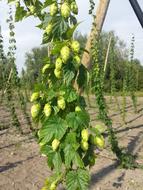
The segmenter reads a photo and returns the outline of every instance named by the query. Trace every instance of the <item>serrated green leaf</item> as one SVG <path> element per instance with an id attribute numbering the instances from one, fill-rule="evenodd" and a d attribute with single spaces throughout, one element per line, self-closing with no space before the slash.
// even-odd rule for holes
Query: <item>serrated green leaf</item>
<path id="1" fill-rule="evenodd" d="M 27 11 L 24 10 L 24 7 L 17 7 L 15 15 L 15 21 L 17 22 L 22 20 L 26 15 Z"/>
<path id="2" fill-rule="evenodd" d="M 72 80 L 73 80 L 73 79 L 75 75 L 76 74 L 72 71 L 68 70 L 64 73 L 64 82 L 65 84 L 70 85 Z"/>
<path id="3" fill-rule="evenodd" d="M 70 168 L 72 160 L 73 160 L 75 155 L 75 151 L 71 145 L 70 144 L 66 146 L 64 150 L 65 164 L 66 167 L 69 168 Z"/>
<path id="4" fill-rule="evenodd" d="M 47 155 L 53 152 L 53 151 L 51 146 L 47 145 L 43 145 L 40 149 L 40 152 L 43 154 L 49 156 Z"/>
<path id="5" fill-rule="evenodd" d="M 65 164 L 67 168 L 70 168 L 71 164 L 72 163 L 78 167 L 83 168 L 84 166 L 84 165 L 78 153 L 77 154 L 77 149 L 79 146 L 77 143 L 75 144 L 67 144 L 64 150 Z"/>
<path id="6" fill-rule="evenodd" d="M 75 165 L 81 168 L 85 167 L 84 166 L 84 164 L 79 154 L 76 152 L 74 157 L 74 161 L 72 161 L 76 164 Z"/>
<path id="7" fill-rule="evenodd" d="M 61 156 L 59 152 L 56 152 L 53 158 L 53 163 L 55 172 L 57 173 L 61 173 L 62 163 L 62 161 Z"/>
<path id="8" fill-rule="evenodd" d="M 53 168 L 54 164 L 53 166 L 53 160 L 55 153 L 52 149 L 52 147 L 48 145 L 44 145 L 40 148 L 40 152 L 45 155 L 49 157 L 48 158 L 47 163 L 50 168 Z"/>
<path id="9" fill-rule="evenodd" d="M 66 133 L 67 125 L 65 121 L 59 117 L 58 116 L 54 116 L 50 118 L 43 122 L 42 126 L 43 126 L 39 131 L 39 137 L 41 141 L 41 143 L 45 144 L 49 142 L 52 138 L 56 139 L 61 140 L 61 139 L 64 135 Z"/>
<path id="10" fill-rule="evenodd" d="M 88 190 L 89 183 L 90 179 L 89 172 L 87 170 L 81 169 L 79 169 L 75 171 L 70 171 L 67 173 L 66 180 L 66 186 L 67 188 L 65 189 L 70 190 Z"/>
<path id="11" fill-rule="evenodd" d="M 82 22 L 78 23 L 73 27 L 68 29 L 67 33 L 66 34 L 66 35 L 68 39 L 72 38 L 73 34 L 77 28 L 78 26 L 78 25 Z"/>
<path id="12" fill-rule="evenodd" d="M 46 94 L 46 100 L 49 101 L 53 99 L 55 96 L 56 98 L 56 94 L 54 90 L 53 89 L 49 89 L 47 90 L 45 96 Z"/>
<path id="13" fill-rule="evenodd" d="M 50 5 L 55 1 L 53 0 L 45 0 L 43 7 L 44 8 L 45 8 Z"/>
<path id="14" fill-rule="evenodd" d="M 80 88 L 84 88 L 86 86 L 87 82 L 87 69 L 82 65 L 80 65 L 79 70 L 78 78 L 77 79 L 77 83 Z"/>
<path id="15" fill-rule="evenodd" d="M 66 118 L 67 123 L 69 127 L 75 129 L 75 130 L 80 127 L 82 129 L 84 127 L 88 127 L 89 121 L 89 115 L 85 112 L 72 112 L 68 114 Z"/>
<path id="16" fill-rule="evenodd" d="M 70 102 L 68 103 L 75 101 L 77 98 L 78 97 L 76 91 L 75 90 L 71 88 L 67 88 L 66 91 L 65 97 L 67 102 Z"/>

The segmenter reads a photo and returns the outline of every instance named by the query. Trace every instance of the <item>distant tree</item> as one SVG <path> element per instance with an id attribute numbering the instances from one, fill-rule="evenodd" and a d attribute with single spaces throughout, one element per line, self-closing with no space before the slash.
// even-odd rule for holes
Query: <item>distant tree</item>
<path id="1" fill-rule="evenodd" d="M 76 30 L 74 37 L 77 41 L 78 40 L 82 48 L 86 48 L 85 47 L 87 40 L 87 36 L 85 33 L 84 35 L 77 31 Z"/>
<path id="2" fill-rule="evenodd" d="M 41 47 L 33 48 L 31 51 L 31 52 L 26 53 L 25 58 L 26 56 L 25 63 L 26 68 L 27 69 L 23 70 L 22 78 L 23 77 L 29 88 L 33 88 L 33 86 L 37 80 L 39 81 L 41 80 L 40 75 L 41 77 L 40 73 L 41 69 L 46 61 L 47 55 L 47 47 L 45 46 Z"/>

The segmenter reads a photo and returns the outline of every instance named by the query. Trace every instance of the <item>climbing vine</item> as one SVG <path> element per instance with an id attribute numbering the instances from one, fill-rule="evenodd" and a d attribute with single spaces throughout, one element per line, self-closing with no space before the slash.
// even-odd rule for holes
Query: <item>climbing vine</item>
<path id="1" fill-rule="evenodd" d="M 131 98 L 133 103 L 135 114 L 137 111 L 137 98 L 135 94 L 136 88 L 136 80 L 137 82 L 136 77 L 136 72 L 134 68 L 133 62 L 134 54 L 134 44 L 135 40 L 134 36 L 132 36 L 131 45 L 130 53 L 130 57 L 129 72 L 128 70 L 129 75 L 128 78 L 129 76 L 128 81 L 128 88 L 130 95 Z"/>
<path id="2" fill-rule="evenodd" d="M 12 14 L 12 9 L 10 5 L 9 14 L 9 19 L 8 17 L 7 22 L 9 25 L 9 36 L 10 34 L 9 40 L 9 44 L 7 56 L 7 67 L 6 86 L 5 92 L 6 94 L 8 106 L 10 110 L 12 119 L 12 125 L 16 127 L 21 131 L 20 124 L 20 123 L 17 116 L 15 107 L 13 99 L 13 88 L 15 85 L 16 80 L 17 80 L 16 76 L 17 72 L 15 64 L 15 52 L 16 48 L 15 44 L 16 42 L 14 36 L 14 28 Z"/>
<path id="3" fill-rule="evenodd" d="M 137 167 L 137 164 L 135 162 L 135 157 L 125 151 L 119 147 L 118 141 L 114 131 L 112 127 L 112 121 L 109 117 L 105 99 L 104 98 L 104 90 L 103 76 L 104 76 L 102 64 L 101 66 L 100 61 L 100 56 L 98 43 L 99 37 L 97 36 L 94 38 L 92 38 L 91 45 L 92 66 L 92 71 L 93 69 L 92 75 L 92 79 L 94 83 L 94 90 L 96 101 L 97 107 L 98 105 L 99 115 L 99 119 L 104 122 L 104 123 L 107 127 L 108 134 L 109 140 L 110 145 L 111 143 L 111 148 L 113 152 L 117 157 L 122 168 L 133 168 Z M 96 31 L 96 28 L 95 29 Z"/>
<path id="4" fill-rule="evenodd" d="M 3 42 L 3 37 L 1 31 L 1 25 L 0 28 L 0 83 L 1 97 L 0 102 L 2 102 L 3 98 L 4 91 L 5 77 L 5 64 L 6 60 L 4 51 Z"/>
<path id="5" fill-rule="evenodd" d="M 21 20 L 26 17 L 31 16 L 38 17 L 42 23 L 38 27 L 44 32 L 43 39 L 43 44 L 50 44 L 50 49 L 48 50 L 48 54 L 46 62 L 41 72 L 42 78 L 42 84 L 37 84 L 31 97 L 31 101 L 33 104 L 31 108 L 31 114 L 33 119 L 40 127 L 37 133 L 39 145 L 40 145 L 41 153 L 46 155 L 49 168 L 54 172 L 45 182 L 45 186 L 41 190 L 55 190 L 61 182 L 67 190 L 79 189 L 84 190 L 88 189 L 90 179 L 89 168 L 94 165 L 95 159 L 94 148 L 97 147 L 101 149 L 104 147 L 104 139 L 99 128 L 93 128 L 90 124 L 90 120 L 89 115 L 86 110 L 86 104 L 84 98 L 78 93 L 80 88 L 81 88 L 85 85 L 87 77 L 87 70 L 81 63 L 81 56 L 84 50 L 80 46 L 79 42 L 73 39 L 73 35 L 75 30 L 79 24 L 77 21 L 76 16 L 78 13 L 78 7 L 75 0 L 69 0 L 53 1 L 51 0 L 42 2 L 33 0 L 25 1 L 24 6 L 22 6 L 21 1 L 10 0 L 9 2 L 15 1 L 16 5 L 16 13 L 15 17 L 17 21 Z"/>

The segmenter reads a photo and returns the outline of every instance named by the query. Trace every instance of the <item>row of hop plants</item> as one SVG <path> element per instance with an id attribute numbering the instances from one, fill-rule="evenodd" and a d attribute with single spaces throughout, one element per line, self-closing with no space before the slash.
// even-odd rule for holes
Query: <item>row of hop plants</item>
<path id="1" fill-rule="evenodd" d="M 41 74 L 43 79 L 41 84 L 37 84 L 31 98 L 31 102 L 33 102 L 31 109 L 31 114 L 33 119 L 40 127 L 37 131 L 38 140 L 42 154 L 46 155 L 49 168 L 54 172 L 45 182 L 45 186 L 41 190 L 55 190 L 61 182 L 67 190 L 79 189 L 84 190 L 88 189 L 90 179 L 89 168 L 94 165 L 96 156 L 94 152 L 94 148 L 104 148 L 105 142 L 102 133 L 104 131 L 102 127 L 97 125 L 96 127 L 91 126 L 89 115 L 86 110 L 86 104 L 83 96 L 79 95 L 79 89 L 85 86 L 87 75 L 87 70 L 81 63 L 81 56 L 84 50 L 80 46 L 78 41 L 74 40 L 73 36 L 74 32 L 78 25 L 76 18 L 78 11 L 78 7 L 75 0 L 49 1 L 51 0 L 42 2 L 38 1 L 25 1 L 25 6 L 22 6 L 21 1 L 12 1 L 16 3 L 16 21 L 20 20 L 25 17 L 32 15 L 39 18 L 42 22 L 38 27 L 44 31 L 43 43 L 50 43 L 51 48 L 47 57 L 47 61 L 42 69 Z M 47 13 L 47 7 L 49 11 Z"/>
<path id="2" fill-rule="evenodd" d="M 133 61 L 134 55 L 134 35 L 132 38 L 131 44 L 130 57 L 130 61 L 124 63 L 124 76 L 122 80 L 122 99 L 123 99 L 122 103 L 122 107 L 120 107 L 116 94 L 117 89 L 116 88 L 115 77 L 116 79 L 115 72 L 115 67 L 116 59 L 114 58 L 115 56 L 115 46 L 111 42 L 111 49 L 110 47 L 111 55 L 112 55 L 109 60 L 110 68 L 110 74 L 111 92 L 111 97 L 113 96 L 117 105 L 117 108 L 121 115 L 124 125 L 126 122 L 126 115 L 127 99 L 127 95 L 129 95 L 132 101 L 134 112 L 137 113 L 137 98 L 135 94 L 137 89 L 138 78 L 137 73 L 138 73 L 137 69 L 134 65 Z"/>
<path id="3" fill-rule="evenodd" d="M 7 21 L 9 28 L 9 43 L 8 52 L 6 56 L 2 44 L 1 47 L 1 61 L 2 59 L 1 65 L 3 69 L 1 72 L 2 74 L 2 79 L 1 98 L 1 102 L 7 100 L 6 103 L 10 111 L 11 117 L 11 122 L 12 126 L 16 127 L 21 133 L 23 133 L 18 116 L 16 110 L 17 105 L 14 103 L 16 103 L 13 98 L 13 97 L 17 96 L 20 107 L 17 108 L 20 109 L 21 109 L 25 118 L 27 122 L 31 129 L 31 123 L 29 115 L 27 111 L 27 106 L 24 95 L 23 95 L 22 91 L 20 78 L 19 78 L 16 66 L 16 44 L 14 28 L 15 29 L 13 18 L 13 13 L 11 5 L 9 8 L 9 17 L 7 20 Z M 4 41 L 1 41 L 1 45 L 3 42 Z"/>

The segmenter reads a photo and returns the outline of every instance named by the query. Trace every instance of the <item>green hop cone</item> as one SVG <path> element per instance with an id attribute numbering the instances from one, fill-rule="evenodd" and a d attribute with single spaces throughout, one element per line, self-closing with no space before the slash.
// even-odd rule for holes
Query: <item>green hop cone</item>
<path id="1" fill-rule="evenodd" d="M 81 59 L 80 58 L 77 54 L 75 57 L 74 55 L 74 59 L 73 57 L 75 64 L 76 62 L 79 66 L 81 62 Z"/>
<path id="2" fill-rule="evenodd" d="M 82 140 L 87 142 L 89 137 L 88 129 L 83 129 L 81 132 Z"/>
<path id="3" fill-rule="evenodd" d="M 56 70 L 61 70 L 62 66 L 62 59 L 61 58 L 57 58 L 56 61 L 55 66 Z"/>
<path id="4" fill-rule="evenodd" d="M 53 26 L 51 23 L 49 23 L 45 30 L 45 32 L 49 35 L 51 33 Z"/>
<path id="5" fill-rule="evenodd" d="M 83 151 L 87 151 L 89 147 L 89 146 L 88 142 L 82 140 L 81 143 L 81 147 Z"/>
<path id="6" fill-rule="evenodd" d="M 69 47 L 65 46 L 61 49 L 60 53 L 61 55 L 61 57 L 64 63 L 68 62 L 67 61 L 70 57 L 70 51 Z"/>
<path id="7" fill-rule="evenodd" d="M 18 0 L 15 5 L 17 9 L 20 5 L 20 2 Z"/>
<path id="8" fill-rule="evenodd" d="M 52 3 L 54 4 L 50 5 L 50 15 L 52 16 L 56 15 L 56 14 L 58 11 L 58 7 L 56 3 Z"/>
<path id="9" fill-rule="evenodd" d="M 48 190 L 46 186 L 42 187 L 42 189 L 40 190 Z"/>
<path id="10" fill-rule="evenodd" d="M 94 144 L 99 148 L 103 149 L 105 145 L 105 141 L 103 136 L 101 135 L 102 136 L 98 136 L 94 137 Z"/>
<path id="11" fill-rule="evenodd" d="M 63 97 L 59 97 L 57 101 L 58 108 L 64 110 L 65 109 L 66 105 L 65 101 Z"/>
<path id="12" fill-rule="evenodd" d="M 66 2 L 64 2 L 61 6 L 61 13 L 62 17 L 67 18 L 70 16 L 70 7 L 68 3 Z"/>
<path id="13" fill-rule="evenodd" d="M 74 53 L 78 53 L 80 49 L 80 45 L 78 41 L 72 41 L 71 46 L 72 49 Z"/>
<path id="14" fill-rule="evenodd" d="M 70 6 L 71 10 L 74 14 L 78 14 L 78 7 L 76 3 L 77 2 L 72 2 Z"/>
<path id="15" fill-rule="evenodd" d="M 44 113 L 46 117 L 49 117 L 51 114 L 52 110 L 51 105 L 47 103 L 46 105 L 45 103 L 44 109 Z"/>
<path id="16" fill-rule="evenodd" d="M 52 183 L 50 187 L 50 190 L 56 190 L 56 184 L 54 183 Z"/>
<path id="17" fill-rule="evenodd" d="M 54 72 L 54 73 L 56 77 L 56 78 L 60 79 L 62 76 L 62 71 L 60 70 L 55 69 Z"/>
<path id="18" fill-rule="evenodd" d="M 53 86 L 53 85 L 51 80 L 48 80 L 49 89 L 50 88 Z"/>
<path id="19" fill-rule="evenodd" d="M 29 8 L 31 14 L 34 14 L 36 10 L 37 9 L 33 6 L 29 6 L 28 8 Z"/>
<path id="20" fill-rule="evenodd" d="M 35 118 L 39 115 L 41 107 L 39 103 L 35 104 L 31 107 L 31 112 L 32 118 Z"/>
<path id="21" fill-rule="evenodd" d="M 81 112 L 82 111 L 80 107 L 78 106 L 75 107 L 75 112 Z"/>
<path id="22" fill-rule="evenodd" d="M 37 100 L 40 96 L 40 93 L 38 92 L 34 92 L 31 96 L 30 101 L 33 102 Z"/>
<path id="23" fill-rule="evenodd" d="M 50 68 L 50 64 L 46 64 L 42 69 L 42 73 L 44 74 L 47 69 Z"/>
<path id="24" fill-rule="evenodd" d="M 59 140 L 55 139 L 52 141 L 52 147 L 53 151 L 56 151 L 59 146 L 60 142 Z"/>

